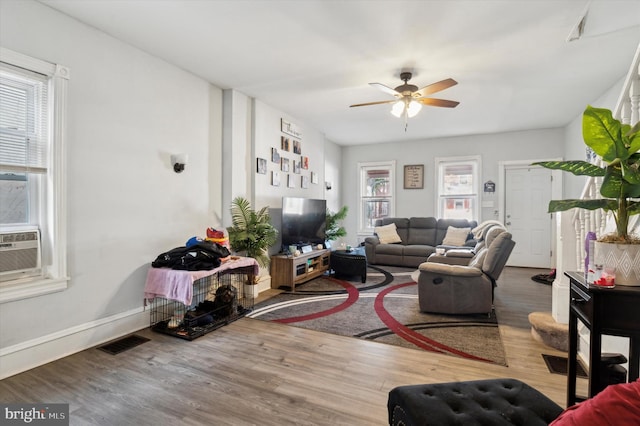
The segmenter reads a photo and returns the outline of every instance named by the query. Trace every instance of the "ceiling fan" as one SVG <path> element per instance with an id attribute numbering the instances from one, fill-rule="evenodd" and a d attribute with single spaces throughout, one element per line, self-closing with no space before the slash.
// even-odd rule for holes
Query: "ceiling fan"
<path id="1" fill-rule="evenodd" d="M 380 83 L 370 83 L 370 85 L 378 89 L 395 97 L 393 100 L 372 102 L 350 105 L 350 107 L 356 107 L 383 104 L 393 104 L 391 112 L 396 117 L 405 116 L 405 130 L 406 132 L 408 118 L 414 117 L 421 109 L 423 105 L 451 108 L 455 107 L 460 103 L 455 101 L 425 97 L 428 95 L 444 90 L 457 84 L 455 80 L 450 78 L 428 85 L 420 89 L 416 86 L 407 82 L 413 77 L 411 72 L 402 72 L 399 78 L 405 82 L 394 89 Z"/>

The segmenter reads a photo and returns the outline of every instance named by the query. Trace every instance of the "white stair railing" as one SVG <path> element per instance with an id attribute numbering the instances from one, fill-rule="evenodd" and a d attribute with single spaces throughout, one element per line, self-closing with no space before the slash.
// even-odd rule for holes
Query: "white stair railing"
<path id="1" fill-rule="evenodd" d="M 640 44 L 639 44 L 629 71 L 625 79 L 622 91 L 613 113 L 614 117 L 618 119 L 625 124 L 634 124 L 640 121 Z M 595 232 L 598 236 L 604 234 L 607 227 L 613 220 L 612 213 L 606 213 L 601 210 L 591 211 L 576 208 L 572 218 L 576 236 L 576 270 L 580 271 L 584 269 L 585 247 L 585 239 L 588 232 Z M 593 199 L 600 198 L 600 186 L 603 178 L 590 177 L 587 181 L 581 195 L 581 199 Z M 602 165 L 601 158 L 594 158 L 594 164 Z M 573 266 L 567 264 L 564 270 L 574 270 Z M 637 221 L 631 222 L 635 229 Z"/>

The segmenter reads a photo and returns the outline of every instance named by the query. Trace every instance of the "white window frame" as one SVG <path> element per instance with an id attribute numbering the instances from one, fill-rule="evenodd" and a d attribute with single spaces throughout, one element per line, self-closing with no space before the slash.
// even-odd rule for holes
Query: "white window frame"
<path id="1" fill-rule="evenodd" d="M 434 182 L 436 183 L 435 202 L 438 217 L 444 217 L 443 205 L 440 201 L 444 198 L 450 198 L 451 195 L 440 194 L 443 187 L 444 176 L 442 173 L 442 166 L 450 164 L 470 164 L 473 166 L 474 192 L 469 194 L 456 194 L 455 198 L 467 198 L 472 200 L 474 206 L 471 220 L 479 221 L 481 205 L 481 199 L 480 186 L 482 165 L 481 160 L 481 156 L 477 155 L 475 156 L 441 157 L 435 157 L 435 173 Z"/>
<path id="2" fill-rule="evenodd" d="M 363 205 L 365 200 L 378 199 L 383 198 L 389 200 L 389 217 L 395 217 L 396 189 L 396 176 L 395 178 L 396 163 L 395 159 L 390 161 L 374 162 L 358 162 L 358 235 L 367 236 L 373 234 L 373 227 L 366 226 L 364 219 L 364 212 Z M 384 197 L 374 197 L 366 195 L 366 170 L 371 168 L 383 168 L 389 170 L 391 194 Z"/>
<path id="3" fill-rule="evenodd" d="M 64 290 L 68 287 L 67 260 L 67 212 L 65 158 L 67 99 L 67 89 L 70 72 L 69 68 L 37 59 L 5 48 L 0 47 L 0 62 L 48 76 L 49 108 L 49 165 L 47 174 L 43 181 L 46 186 L 46 198 L 38 208 L 43 209 L 41 228 L 43 276 L 13 280 L 0 283 L 0 304 Z M 20 230 L 20 228 L 12 227 L 0 230 Z"/>

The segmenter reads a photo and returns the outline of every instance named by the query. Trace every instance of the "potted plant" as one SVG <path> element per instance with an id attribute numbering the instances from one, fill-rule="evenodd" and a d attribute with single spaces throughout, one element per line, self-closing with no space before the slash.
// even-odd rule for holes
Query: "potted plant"
<path id="1" fill-rule="evenodd" d="M 334 213 L 327 209 L 326 216 L 326 224 L 325 228 L 326 240 L 330 241 L 334 241 L 347 235 L 345 228 L 338 223 L 345 219 L 348 212 L 348 206 L 344 206 Z"/>
<path id="2" fill-rule="evenodd" d="M 566 171 L 578 176 L 604 177 L 599 191 L 602 199 L 571 199 L 550 201 L 548 212 L 557 212 L 578 208 L 592 210 L 601 209 L 612 212 L 616 227 L 616 232 L 600 237 L 599 243 L 608 243 L 615 248 L 624 249 L 629 245 L 635 245 L 640 249 L 640 239 L 629 233 L 629 218 L 640 213 L 640 202 L 633 199 L 640 197 L 640 122 L 631 127 L 614 118 L 610 110 L 588 106 L 583 114 L 582 130 L 585 144 L 597 155 L 601 157 L 604 163 L 602 167 L 586 161 L 548 161 L 533 163 L 546 168 Z M 637 277 L 616 270 L 616 283 L 628 285 L 640 285 L 640 270 Z M 630 256 L 631 263 L 635 263 L 635 256 L 627 253 L 622 256 Z M 600 248 L 596 248 L 596 257 L 605 258 L 610 256 L 597 255 Z M 626 274 L 630 281 L 626 282 Z"/>
<path id="3" fill-rule="evenodd" d="M 267 206 L 257 212 L 251 208 L 250 202 L 242 197 L 236 197 L 232 202 L 231 208 L 232 222 L 232 226 L 227 228 L 230 246 L 235 252 L 244 254 L 255 259 L 261 267 L 266 268 L 268 267 L 270 260 L 267 252 L 268 248 L 276 243 L 278 231 L 273 226 L 270 222 L 270 217 Z"/>

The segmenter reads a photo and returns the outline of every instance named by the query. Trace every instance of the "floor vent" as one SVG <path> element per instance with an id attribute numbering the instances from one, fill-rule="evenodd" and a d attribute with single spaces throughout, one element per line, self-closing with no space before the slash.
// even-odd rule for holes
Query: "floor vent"
<path id="1" fill-rule="evenodd" d="M 567 375 L 567 367 L 568 359 L 565 357 L 551 355 L 545 354 L 541 354 L 546 364 L 549 371 L 554 374 Z M 587 374 L 584 368 L 579 361 L 577 364 L 577 376 L 583 378 L 588 378 Z"/>
<path id="2" fill-rule="evenodd" d="M 98 347 L 98 349 L 102 350 L 113 355 L 115 355 L 130 349 L 146 342 L 150 340 L 150 339 L 136 335 L 131 335 Z"/>

